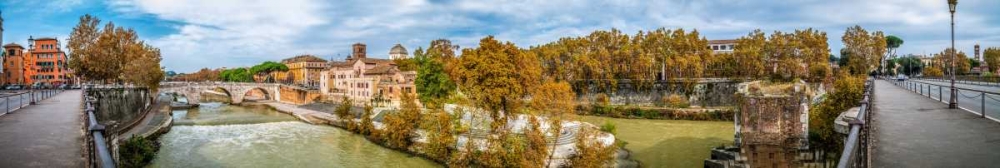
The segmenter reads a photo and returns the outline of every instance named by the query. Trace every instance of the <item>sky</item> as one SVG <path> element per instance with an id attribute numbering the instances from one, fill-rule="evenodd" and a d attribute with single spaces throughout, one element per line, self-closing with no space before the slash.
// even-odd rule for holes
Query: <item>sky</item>
<path id="1" fill-rule="evenodd" d="M 192 72 L 205 67 L 213 68 L 250 66 L 265 61 L 276 61 L 297 55 L 310 54 L 326 59 L 343 60 L 351 51 L 350 45 L 358 42 L 368 44 L 368 57 L 387 58 L 389 49 L 396 44 L 402 44 L 412 54 L 417 47 L 426 47 L 434 39 L 448 39 L 462 48 L 476 47 L 480 38 L 490 35 L 525 48 L 555 41 L 562 37 L 583 36 L 597 30 L 619 29 L 628 34 L 659 28 L 697 30 L 708 39 L 735 39 L 755 30 L 792 32 L 797 29 L 813 28 L 826 32 L 831 51 L 837 55 L 842 47 L 841 36 L 847 27 L 859 25 L 870 31 L 879 30 L 887 34 L 901 37 L 905 42 L 898 50 L 899 54 L 927 54 L 938 53 L 950 45 L 950 18 L 946 0 L 786 0 L 760 1 L 738 0 L 670 0 L 648 1 L 614 0 L 387 0 L 106 0 L 3 0 L 0 4 L 4 21 L 3 42 L 25 44 L 29 37 L 55 37 L 65 41 L 83 14 L 95 15 L 104 22 L 113 22 L 117 25 L 134 28 L 145 42 L 161 49 L 162 67 L 177 72 Z M 973 44 L 1000 47 L 1000 0 L 959 0 L 955 23 L 955 46 L 972 57 Z"/>

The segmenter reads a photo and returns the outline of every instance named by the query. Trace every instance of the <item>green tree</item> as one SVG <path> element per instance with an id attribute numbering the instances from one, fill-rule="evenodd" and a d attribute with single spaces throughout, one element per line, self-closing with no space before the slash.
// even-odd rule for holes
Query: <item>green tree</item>
<path id="1" fill-rule="evenodd" d="M 441 108 L 444 101 L 447 98 L 455 91 L 456 85 L 445 71 L 445 66 L 441 59 L 436 59 L 441 57 L 442 52 L 436 49 L 424 53 L 422 48 L 418 48 L 414 53 L 415 58 L 414 58 L 419 65 L 417 71 L 417 77 L 414 83 L 416 87 L 419 99 L 427 108 Z"/>
<path id="2" fill-rule="evenodd" d="M 249 69 L 249 73 L 254 75 L 261 76 L 265 77 L 264 82 L 275 82 L 274 78 L 271 74 L 271 72 L 283 71 L 287 71 L 290 69 L 284 64 L 271 61 L 266 61 L 262 63 L 254 66 Z"/>
<path id="3" fill-rule="evenodd" d="M 235 69 L 231 69 L 221 70 L 223 71 L 219 73 L 220 77 L 223 81 L 236 82 L 252 82 L 253 80 L 253 76 L 247 68 L 233 68 Z"/>
<path id="4" fill-rule="evenodd" d="M 406 58 L 404 59 L 395 59 L 393 60 L 394 62 L 397 66 L 400 71 L 417 71 L 420 65 L 419 61 L 418 61 L 414 58 Z"/>

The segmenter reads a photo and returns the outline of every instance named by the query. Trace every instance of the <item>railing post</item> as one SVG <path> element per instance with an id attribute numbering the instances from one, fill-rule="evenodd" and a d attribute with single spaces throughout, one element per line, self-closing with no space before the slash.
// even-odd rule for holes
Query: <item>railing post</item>
<path id="1" fill-rule="evenodd" d="M 939 85 L 938 88 L 939 86 L 939 99 L 937 100 L 942 101 L 943 101 L 943 93 L 942 95 L 943 91 L 941 90 L 943 90 L 942 86 Z"/>
<path id="2" fill-rule="evenodd" d="M 986 94 L 985 92 L 981 92 L 981 117 L 984 118 L 985 118 L 985 114 L 986 110 L 985 111 L 986 107 L 985 104 L 986 104 L 985 102 Z"/>

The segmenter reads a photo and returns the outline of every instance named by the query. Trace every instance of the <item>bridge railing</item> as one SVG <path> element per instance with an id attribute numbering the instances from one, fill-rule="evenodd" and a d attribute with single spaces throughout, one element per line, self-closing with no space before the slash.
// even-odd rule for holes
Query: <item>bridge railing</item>
<path id="1" fill-rule="evenodd" d="M 0 115 L 6 114 L 20 109 L 26 107 L 39 101 L 44 100 L 53 96 L 63 91 L 59 89 L 40 89 L 38 90 L 29 90 L 9 95 L 2 96 L 2 101 L 3 105 L 0 105 L 5 110 L 0 111 Z"/>
<path id="2" fill-rule="evenodd" d="M 968 84 L 972 85 L 991 86 L 1000 86 L 1000 76 L 956 76 L 956 83 Z M 924 77 L 918 79 L 923 79 L 927 80 L 945 82 L 950 82 L 950 78 L 946 77 Z"/>
<path id="3" fill-rule="evenodd" d="M 1000 123 L 1000 97 L 1000 93 L 996 92 L 979 90 L 959 87 L 954 87 L 957 91 L 956 101 L 957 107 L 969 112 L 980 115 L 983 118 L 987 118 Z M 894 80 L 892 81 L 895 85 L 914 92 L 918 94 L 943 103 L 948 104 L 951 97 L 951 87 L 949 86 L 941 85 L 919 81 L 905 80 Z M 947 92 L 943 90 L 949 90 Z"/>
<path id="4" fill-rule="evenodd" d="M 869 126 L 871 115 L 871 94 L 873 86 L 873 78 L 868 78 L 865 83 L 864 94 L 859 111 L 854 121 L 848 121 L 851 127 L 845 144 L 844 149 L 841 153 L 840 159 L 837 165 L 838 168 L 857 167 L 870 167 L 870 163 L 869 156 L 870 152 L 869 143 L 869 139 L 870 131 Z"/>
<path id="5" fill-rule="evenodd" d="M 110 150 L 107 139 L 104 137 L 105 131 L 105 127 L 97 122 L 95 115 L 95 110 L 94 103 L 97 102 L 97 99 L 86 94 L 82 94 L 84 101 L 87 125 L 87 132 L 90 136 L 90 140 L 88 144 L 89 158 L 91 163 L 90 167 L 115 168 L 116 164 Z"/>

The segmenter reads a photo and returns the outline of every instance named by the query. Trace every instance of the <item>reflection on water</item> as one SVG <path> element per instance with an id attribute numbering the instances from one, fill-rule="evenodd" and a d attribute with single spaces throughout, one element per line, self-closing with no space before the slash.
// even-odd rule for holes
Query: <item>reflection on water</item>
<path id="1" fill-rule="evenodd" d="M 303 123 L 288 115 L 279 113 L 262 106 L 236 106 L 219 103 L 203 103 L 199 108 L 174 112 L 175 123 L 184 123 L 172 127 L 171 131 L 159 138 L 162 146 L 151 167 L 396 167 L 401 164 L 410 167 L 438 167 L 433 162 L 376 145 L 359 136 L 343 130 L 327 126 Z"/>
<path id="2" fill-rule="evenodd" d="M 628 119 L 588 116 L 582 116 L 581 120 L 596 125 L 600 125 L 607 121 L 615 124 L 617 128 L 617 138 L 628 143 L 625 147 L 634 153 L 633 158 L 640 161 L 647 167 L 703 167 L 703 160 L 709 156 L 711 148 L 723 145 L 733 145 L 734 126 L 732 122 L 704 121 L 669 120 Z"/>

